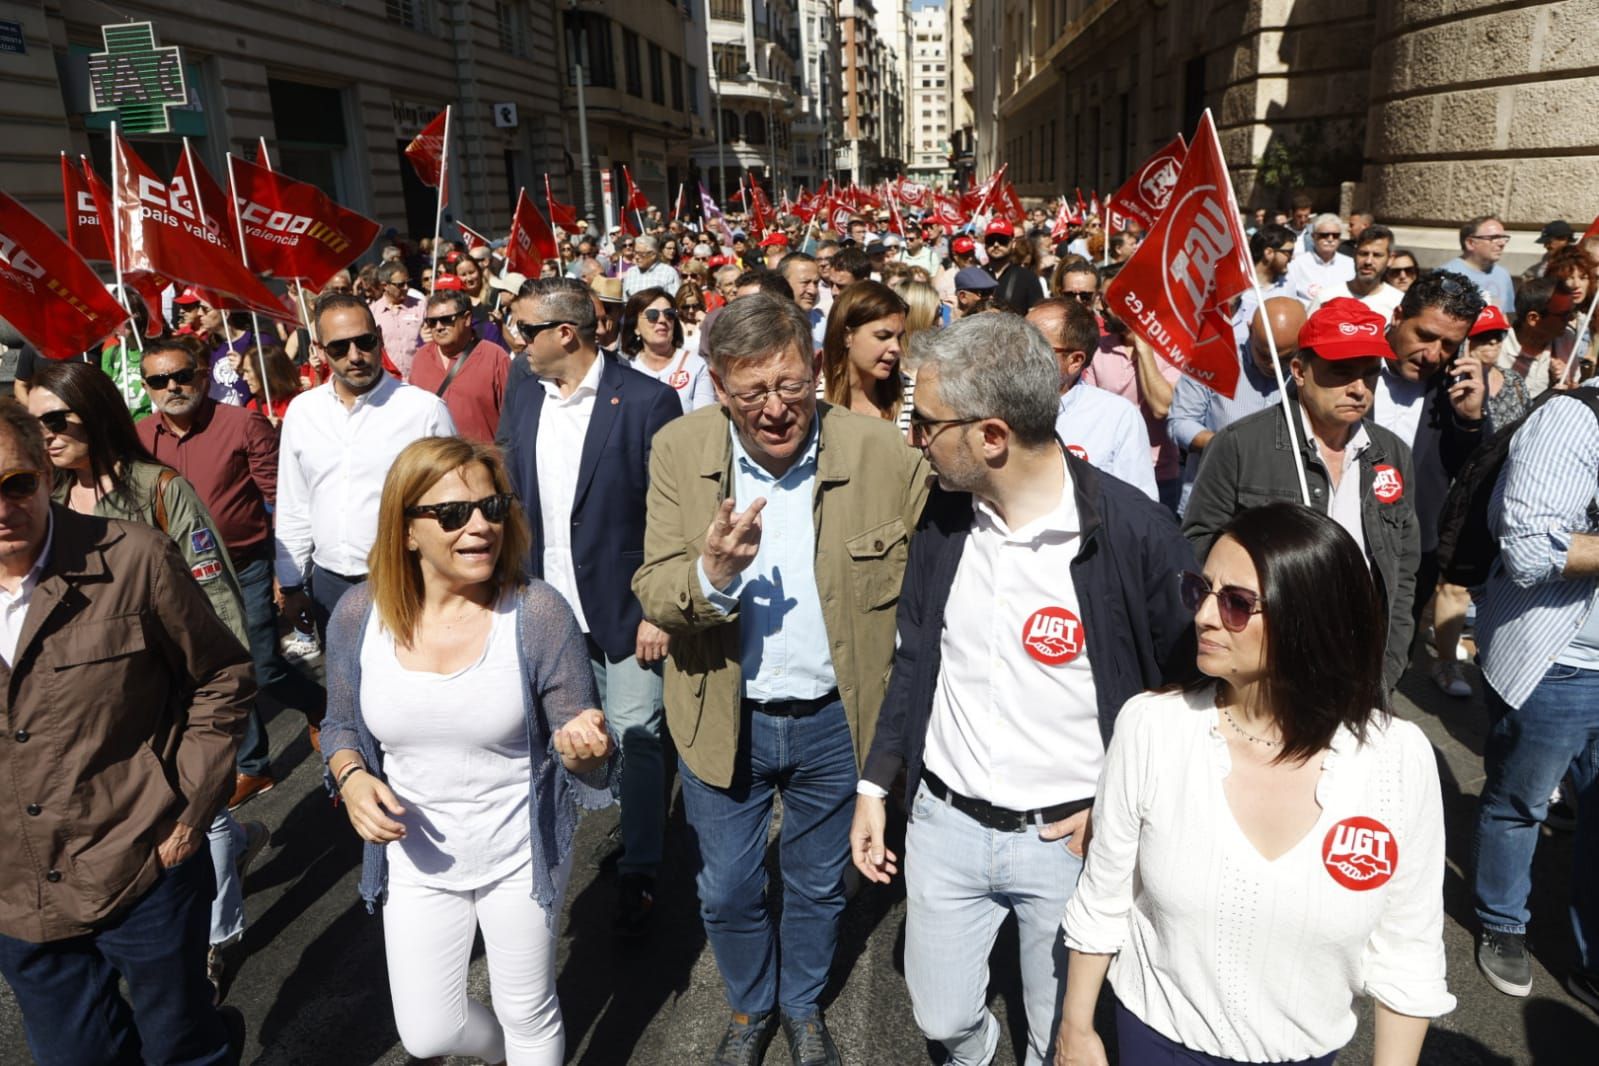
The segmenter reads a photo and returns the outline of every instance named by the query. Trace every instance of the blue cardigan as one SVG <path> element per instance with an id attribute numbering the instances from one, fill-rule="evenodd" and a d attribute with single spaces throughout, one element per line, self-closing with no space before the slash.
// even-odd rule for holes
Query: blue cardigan
<path id="1" fill-rule="evenodd" d="M 613 756 L 606 766 L 580 776 L 569 773 L 553 751 L 552 733 L 583 710 L 600 706 L 585 642 L 571 608 L 550 585 L 533 579 L 521 589 L 516 618 L 518 651 L 527 684 L 524 693 L 529 749 L 533 754 L 530 780 L 533 895 L 554 925 L 557 895 L 554 873 L 568 858 L 581 809 L 600 809 L 614 802 L 612 787 L 619 770 L 619 757 Z M 327 627 L 327 711 L 320 730 L 324 764 L 340 749 L 357 750 L 370 772 L 384 780 L 382 752 L 367 726 L 360 705 L 361 674 L 360 651 L 373 604 L 369 585 L 352 587 L 338 602 Z M 366 842 L 359 889 L 370 913 L 386 894 L 388 866 L 385 845 Z M 470 713 L 470 693 L 462 693 L 461 713 Z"/>

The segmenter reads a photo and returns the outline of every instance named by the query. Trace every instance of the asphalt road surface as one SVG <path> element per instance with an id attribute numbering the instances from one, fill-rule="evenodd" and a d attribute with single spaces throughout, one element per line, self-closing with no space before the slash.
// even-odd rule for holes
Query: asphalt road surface
<path id="1" fill-rule="evenodd" d="M 269 717 L 278 787 L 241 808 L 240 818 L 265 822 L 273 837 L 246 879 L 248 928 L 226 997 L 248 1026 L 244 1063 L 254 1066 L 397 1066 L 411 1061 L 397 1040 L 387 988 L 380 918 L 367 914 L 356 893 L 360 846 L 342 811 L 330 807 L 299 714 L 284 711 Z M 567 1061 L 588 1066 L 681 1066 L 706 1062 L 727 1018 L 720 982 L 699 921 L 680 807 L 674 805 L 652 936 L 637 945 L 619 944 L 609 934 L 616 878 L 605 860 L 615 809 L 588 816 L 580 832 L 560 945 L 559 988 L 567 1032 Z M 1445 935 L 1457 1010 L 1432 1026 L 1421 1062 L 1441 1066 L 1599 1066 L 1599 1018 L 1565 992 L 1559 981 L 1573 962 L 1566 912 L 1571 836 L 1546 832 L 1535 863 L 1533 910 L 1534 991 L 1528 999 L 1508 998 L 1491 989 L 1474 969 L 1468 885 L 1471 822 L 1482 778 L 1480 754 L 1487 721 L 1481 698 L 1457 701 L 1440 694 L 1420 670 L 1413 670 L 1401 688 L 1400 714 L 1420 723 L 1438 749 L 1449 836 Z M 940 1049 L 925 1042 L 916 1028 L 902 976 L 904 901 L 901 881 L 888 888 L 869 886 L 852 899 L 826 999 L 827 1018 L 850 1066 L 941 1062 Z M 1005 926 L 994 952 L 991 1003 L 1006 1027 L 995 1066 L 1017 1063 L 1024 1040 L 1012 925 Z M 10 990 L 0 983 L 0 1065 L 31 1062 Z M 1360 1028 L 1340 1063 L 1371 1062 L 1369 1010 L 1364 1010 Z M 488 999 L 487 982 L 480 944 L 471 971 L 473 994 Z M 790 1061 L 779 1036 L 766 1063 Z"/>

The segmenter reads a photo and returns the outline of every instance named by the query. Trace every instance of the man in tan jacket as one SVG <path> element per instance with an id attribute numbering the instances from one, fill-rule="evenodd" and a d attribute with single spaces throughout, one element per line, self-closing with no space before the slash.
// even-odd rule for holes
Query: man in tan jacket
<path id="1" fill-rule="evenodd" d="M 230 1054 L 206 974 L 210 900 L 215 890 L 205 830 L 234 789 L 234 754 L 254 692 L 249 655 L 216 614 L 171 539 L 151 527 L 79 514 L 49 503 L 46 453 L 38 422 L 13 400 L 0 400 L 0 692 L 5 724 L 0 743 L 0 970 L 18 998 L 32 1056 L 42 1066 L 121 1061 L 224 1063 Z M 119 976 L 130 986 L 131 1006 L 118 992 Z"/>
<path id="2" fill-rule="evenodd" d="M 903 441 L 894 424 L 816 402 L 810 323 L 793 301 L 757 293 L 729 304 L 711 329 L 709 362 L 720 405 L 674 420 L 653 439 L 644 559 L 632 582 L 647 617 L 672 634 L 665 678 L 666 717 L 680 756 L 686 814 L 697 841 L 701 911 L 733 1013 L 713 1064 L 758 1064 L 780 1021 L 796 1065 L 821 1066 L 840 1061 L 816 1005 L 831 965 L 842 907 L 850 812 L 861 760 L 869 747 L 894 653 L 895 611 L 909 543 L 928 490 L 926 462 Z M 764 854 L 774 795 L 780 791 L 784 809 L 780 850 L 784 887 L 780 937 L 766 905 Z"/>

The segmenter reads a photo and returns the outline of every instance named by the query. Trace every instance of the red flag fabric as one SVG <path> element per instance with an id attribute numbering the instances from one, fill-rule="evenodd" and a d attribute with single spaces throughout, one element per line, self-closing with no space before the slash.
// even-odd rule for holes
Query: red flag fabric
<path id="1" fill-rule="evenodd" d="M 525 189 L 520 189 L 506 249 L 508 270 L 532 278 L 538 278 L 542 260 L 555 258 L 558 254 L 556 240 L 550 227 L 526 194 Z"/>
<path id="2" fill-rule="evenodd" d="M 1152 227 L 1167 204 L 1182 168 L 1188 147 L 1180 132 L 1174 139 L 1142 164 L 1112 196 L 1116 216 L 1135 222 L 1146 230 Z"/>
<path id="3" fill-rule="evenodd" d="M 1007 181 L 1002 184 L 999 196 L 995 197 L 996 213 L 1012 220 L 1026 220 L 1027 212 L 1021 201 L 1013 184 Z"/>
<path id="4" fill-rule="evenodd" d="M 492 242 L 482 234 L 463 223 L 457 221 L 457 227 L 461 232 L 465 251 L 469 254 L 479 247 L 489 246 Z"/>
<path id="5" fill-rule="evenodd" d="M 162 295 L 171 283 L 169 279 L 148 270 L 123 269 L 122 283 L 141 297 L 147 311 L 145 337 L 161 337 L 168 330 L 162 308 Z M 114 241 L 113 230 L 112 197 L 108 188 L 95 172 L 87 157 L 80 156 L 79 164 L 100 222 L 102 240 L 107 250 L 107 258 Z"/>
<path id="6" fill-rule="evenodd" d="M 903 206 L 909 209 L 920 211 L 929 205 L 930 191 L 926 185 L 910 181 L 902 177 L 897 181 L 896 197 Z"/>
<path id="7" fill-rule="evenodd" d="M 849 231 L 849 222 L 855 216 L 855 212 L 850 205 L 839 200 L 835 199 L 827 207 L 829 221 L 833 229 L 843 236 L 847 236 Z"/>
<path id="8" fill-rule="evenodd" d="M 1073 221 L 1066 200 L 1062 197 L 1059 204 L 1055 218 L 1051 227 L 1050 236 L 1051 241 L 1058 242 L 1065 239 L 1069 236 Z"/>
<path id="9" fill-rule="evenodd" d="M 641 212 L 649 209 L 651 205 L 645 195 L 634 183 L 628 168 L 624 165 L 622 169 L 626 187 L 627 197 L 625 208 L 632 211 Z"/>
<path id="10" fill-rule="evenodd" d="M 1080 187 L 1074 187 L 1076 216 L 1079 221 L 1085 221 L 1089 216 L 1088 206 L 1082 197 Z"/>
<path id="11" fill-rule="evenodd" d="M 128 318 L 127 312 L 111 296 L 84 258 L 49 226 L 7 194 L 0 192 L 0 297 L 0 313 L 44 356 L 65 360 L 94 347 Z"/>
<path id="12" fill-rule="evenodd" d="M 230 155 L 230 174 L 244 234 L 245 259 L 251 270 L 281 278 L 299 278 L 312 289 L 320 290 L 335 273 L 352 263 L 369 248 L 379 233 L 380 224 L 334 202 L 316 187 Z"/>
<path id="13" fill-rule="evenodd" d="M 60 157 L 67 234 L 69 243 L 84 259 L 109 260 L 111 256 L 101 217 L 92 193 L 82 171 L 63 151 Z"/>
<path id="14" fill-rule="evenodd" d="M 224 203 L 205 201 L 203 211 L 195 199 L 195 183 L 203 168 L 191 167 L 186 152 L 171 183 L 161 182 L 119 135 L 113 135 L 112 150 L 117 161 L 116 211 L 120 214 L 120 247 L 115 250 L 124 273 L 143 270 L 227 297 L 231 305 L 276 317 L 283 309 L 275 296 L 242 264 L 216 213 L 227 210 Z M 217 189 L 206 175 L 198 179 Z"/>
<path id="15" fill-rule="evenodd" d="M 575 232 L 578 226 L 578 220 L 575 207 L 557 201 L 553 196 L 548 174 L 544 178 L 546 196 L 546 202 L 551 223 L 569 233 Z"/>
<path id="16" fill-rule="evenodd" d="M 1254 283 L 1245 234 L 1241 228 L 1230 180 L 1209 111 L 1205 111 L 1166 209 L 1135 253 L 1105 291 L 1106 306 L 1153 347 L 1158 354 L 1186 374 L 1220 394 L 1232 397 L 1239 377 L 1237 345 L 1227 311 L 1229 301 Z"/>
<path id="17" fill-rule="evenodd" d="M 1599 241 L 1599 217 L 1596 217 L 1594 221 L 1583 235 L 1578 242 L 1578 247 L 1586 249 L 1592 253 L 1596 250 L 1590 246 L 1590 241 Z"/>
<path id="18" fill-rule="evenodd" d="M 966 220 L 966 216 L 961 207 L 959 202 L 946 196 L 934 195 L 933 200 L 932 218 L 936 221 L 947 228 L 953 229 L 963 225 Z"/>
<path id="19" fill-rule="evenodd" d="M 450 108 L 446 109 L 437 116 L 412 140 L 405 150 L 405 154 L 417 176 L 427 186 L 440 188 L 441 202 L 448 203 L 447 170 L 448 146 L 447 142 Z"/>

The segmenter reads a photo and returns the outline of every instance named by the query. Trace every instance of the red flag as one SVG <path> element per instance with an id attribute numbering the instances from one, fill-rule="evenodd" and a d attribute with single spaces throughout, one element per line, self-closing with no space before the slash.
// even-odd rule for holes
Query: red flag
<path id="1" fill-rule="evenodd" d="M 118 183 L 114 207 L 120 216 L 120 246 L 116 251 L 123 272 L 146 271 L 220 294 L 239 307 L 276 317 L 283 309 L 275 296 L 242 264 L 216 212 L 227 210 L 216 190 L 217 201 L 198 203 L 195 195 L 196 179 L 205 172 L 196 166 L 191 167 L 186 152 L 170 184 L 161 182 L 119 135 L 112 136 Z M 198 179 L 217 189 L 207 175 Z"/>
<path id="2" fill-rule="evenodd" d="M 1092 190 L 1088 207 L 1088 214 L 1092 217 L 1099 217 L 1101 213 L 1101 207 L 1097 193 L 1097 190 Z"/>
<path id="3" fill-rule="evenodd" d="M 628 168 L 625 164 L 622 169 L 626 187 L 627 197 L 624 209 L 640 212 L 648 210 L 651 206 L 646 196 L 633 182 Z"/>
<path id="4" fill-rule="evenodd" d="M 461 232 L 465 250 L 468 255 L 477 248 L 489 246 L 492 242 L 482 234 L 463 223 L 457 221 L 456 225 Z"/>
<path id="5" fill-rule="evenodd" d="M 1001 215 L 1014 221 L 1024 221 L 1027 217 L 1027 211 L 1021 202 L 1013 184 L 1006 180 L 1001 187 L 999 196 L 995 200 L 997 211 Z"/>
<path id="6" fill-rule="evenodd" d="M 125 286 L 139 294 L 148 311 L 145 332 L 146 337 L 159 337 L 167 331 L 162 309 L 162 294 L 172 282 L 158 274 L 142 270 L 124 270 L 122 280 Z M 113 243 L 112 210 L 112 197 L 105 184 L 94 171 L 91 163 L 86 157 L 80 156 L 81 171 L 100 223 L 101 240 L 106 250 L 106 258 L 110 258 L 110 249 Z"/>
<path id="7" fill-rule="evenodd" d="M 551 223 L 569 233 L 575 232 L 578 227 L 578 220 L 575 207 L 556 201 L 553 195 L 548 174 L 544 178 L 546 196 L 546 202 Z"/>
<path id="8" fill-rule="evenodd" d="M 0 192 L 0 297 L 0 312 L 41 354 L 54 359 L 67 359 L 92 348 L 128 319 L 127 313 L 112 297 L 83 257 L 48 225 L 7 194 Z"/>
<path id="9" fill-rule="evenodd" d="M 85 259 L 109 260 L 111 256 L 100 213 L 83 173 L 62 151 L 60 157 L 66 225 L 69 243 Z"/>
<path id="10" fill-rule="evenodd" d="M 1057 242 L 1068 238 L 1073 222 L 1066 200 L 1062 196 L 1050 233 L 1050 241 Z"/>
<path id="11" fill-rule="evenodd" d="M 897 182 L 896 196 L 900 203 L 908 209 L 919 210 L 927 206 L 931 191 L 925 185 L 907 180 L 902 176 Z"/>
<path id="12" fill-rule="evenodd" d="M 281 278 L 299 278 L 312 289 L 320 290 L 334 274 L 354 261 L 370 247 L 380 231 L 379 224 L 334 202 L 317 187 L 229 155 L 230 175 L 244 235 L 245 258 L 251 270 Z"/>
<path id="13" fill-rule="evenodd" d="M 836 199 L 827 206 L 828 217 L 833 229 L 843 236 L 847 236 L 849 231 L 849 222 L 855 215 L 854 210 L 846 203 Z"/>
<path id="14" fill-rule="evenodd" d="M 552 230 L 531 200 L 526 196 L 525 189 L 520 189 L 506 249 L 508 270 L 531 278 L 538 278 L 542 260 L 555 258 L 558 254 L 556 241 Z"/>
<path id="15" fill-rule="evenodd" d="M 447 106 L 445 110 L 435 117 L 407 146 L 405 153 L 419 179 L 428 186 L 440 188 L 440 203 L 448 203 L 447 169 L 449 120 L 451 108 Z"/>
<path id="16" fill-rule="evenodd" d="M 1205 111 L 1166 209 L 1135 253 L 1105 291 L 1106 306 L 1149 343 L 1159 355 L 1202 384 L 1227 397 L 1233 396 L 1239 374 L 1236 340 L 1227 311 L 1230 300 L 1255 283 L 1230 181 L 1209 111 Z"/>
<path id="17" fill-rule="evenodd" d="M 1589 246 L 1591 241 L 1599 241 L 1599 217 L 1596 217 L 1594 221 L 1582 236 L 1577 243 L 1578 247 L 1588 250 L 1590 254 L 1594 253 L 1595 249 Z"/>
<path id="18" fill-rule="evenodd" d="M 1188 150 L 1183 135 L 1179 134 L 1174 139 L 1142 164 L 1117 191 L 1112 198 L 1117 216 L 1136 222 L 1146 230 L 1153 226 L 1167 203 L 1180 173 Z"/>
<path id="19" fill-rule="evenodd" d="M 905 235 L 905 226 L 899 210 L 897 197 L 890 196 L 887 200 L 891 218 L 890 231 L 902 237 Z"/>
<path id="20" fill-rule="evenodd" d="M 958 228 L 965 223 L 966 217 L 959 203 L 947 196 L 935 195 L 933 199 L 932 218 L 948 229 Z"/>

